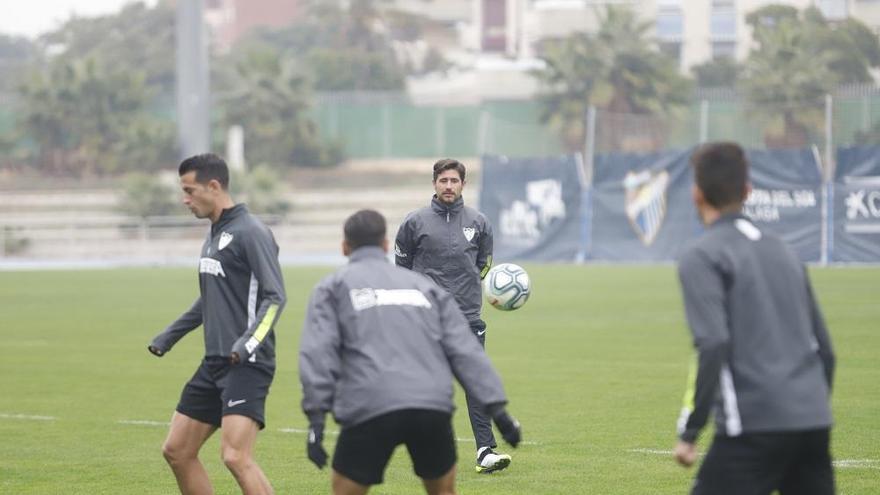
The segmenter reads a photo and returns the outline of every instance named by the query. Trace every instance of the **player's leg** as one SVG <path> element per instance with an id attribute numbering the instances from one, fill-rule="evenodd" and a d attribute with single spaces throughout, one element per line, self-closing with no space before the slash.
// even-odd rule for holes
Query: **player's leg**
<path id="1" fill-rule="evenodd" d="M 169 432 L 162 449 L 164 457 L 174 473 L 180 490 L 183 495 L 205 495 L 213 493 L 212 487 L 206 471 L 198 458 L 200 448 L 216 429 L 216 426 L 196 420 L 185 415 L 175 411 L 171 421 Z"/>
<path id="2" fill-rule="evenodd" d="M 437 479 L 429 480 L 422 480 L 428 495 L 455 495 L 455 479 L 456 471 L 454 465 L 445 475 Z"/>
<path id="3" fill-rule="evenodd" d="M 397 445 L 401 443 L 399 427 L 400 412 L 394 411 L 352 426 L 343 426 L 336 443 L 332 461 L 332 487 L 334 495 L 357 495 L 366 493 L 371 485 L 382 483 L 385 469 Z"/>
<path id="4" fill-rule="evenodd" d="M 362 485 L 348 478 L 344 475 L 334 470 L 332 474 L 332 490 L 334 495 L 363 495 L 367 493 L 369 489 L 369 485 Z"/>
<path id="5" fill-rule="evenodd" d="M 265 475 L 254 459 L 253 453 L 260 425 L 250 417 L 234 414 L 227 414 L 222 419 L 221 453 L 223 462 L 232 473 L 242 490 L 243 494 L 250 495 L 270 495 L 274 493 L 270 483 Z"/>
<path id="6" fill-rule="evenodd" d="M 835 491 L 835 484 L 830 451 L 830 432 L 828 428 L 823 430 L 807 431 L 799 435 L 799 442 L 794 459 L 780 486 L 780 495 L 833 495 Z"/>
<path id="7" fill-rule="evenodd" d="M 221 397 L 223 411 L 221 445 L 221 455 L 224 463 L 233 475 L 245 494 L 270 494 L 274 491 L 268 479 L 255 460 L 254 449 L 258 433 L 265 425 L 265 403 L 274 374 L 274 368 L 256 364 L 241 364 L 229 367 Z"/>
<path id="8" fill-rule="evenodd" d="M 737 437 L 716 436 L 700 467 L 690 495 L 770 495 L 779 486 L 787 461 L 789 447 L 785 435 L 775 434 L 744 434 Z"/>
<path id="9" fill-rule="evenodd" d="M 412 460 L 415 473 L 422 479 L 426 492 L 430 495 L 455 495 L 456 462 L 457 458 L 455 438 L 450 413 L 428 410 L 406 410 L 406 415 L 401 422 L 406 446 Z"/>
<path id="10" fill-rule="evenodd" d="M 212 364 L 204 360 L 184 387 L 175 413 L 172 418 L 169 432 L 162 449 L 166 461 L 172 469 L 182 494 L 212 494 L 212 488 L 206 472 L 198 457 L 200 449 L 204 443 L 220 425 L 220 392 L 212 379 Z"/>
<path id="11" fill-rule="evenodd" d="M 507 468 L 511 461 L 510 455 L 497 453 L 493 450 L 497 445 L 492 428 L 491 420 L 476 400 L 470 396 L 466 394 L 466 400 L 470 422 L 477 449 L 476 472 L 486 474 Z M 481 319 L 470 323 L 471 330 L 477 338 L 481 346 L 485 349 L 486 325 Z"/>

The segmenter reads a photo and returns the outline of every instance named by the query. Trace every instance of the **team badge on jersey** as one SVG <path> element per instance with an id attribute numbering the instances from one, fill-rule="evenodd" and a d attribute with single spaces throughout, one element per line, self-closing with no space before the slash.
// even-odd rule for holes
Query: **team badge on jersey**
<path id="1" fill-rule="evenodd" d="M 227 232 L 222 232 L 218 244 L 218 250 L 222 250 L 231 243 L 234 237 L 233 235 Z"/>
<path id="2" fill-rule="evenodd" d="M 468 242 L 469 242 L 474 238 L 476 231 L 476 229 L 472 227 L 466 227 L 464 228 L 463 229 L 463 233 Z"/>
<path id="3" fill-rule="evenodd" d="M 644 245 L 648 246 L 652 244 L 661 228 L 665 217 L 666 209 L 666 193 L 669 182 L 669 174 L 665 170 L 653 173 L 649 169 L 636 173 L 630 172 L 623 178 L 623 184 L 625 191 L 625 211 L 632 227 Z"/>

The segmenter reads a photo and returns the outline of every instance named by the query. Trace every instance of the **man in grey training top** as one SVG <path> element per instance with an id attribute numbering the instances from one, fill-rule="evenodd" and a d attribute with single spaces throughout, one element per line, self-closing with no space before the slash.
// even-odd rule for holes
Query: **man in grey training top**
<path id="1" fill-rule="evenodd" d="M 696 440 L 713 408 L 717 433 L 698 473 L 691 493 L 697 495 L 768 495 L 778 489 L 782 495 L 833 495 L 834 481 L 829 445 L 832 420 L 829 402 L 835 362 L 829 335 L 813 294 L 805 267 L 779 238 L 761 230 L 740 213 L 750 189 L 747 160 L 741 147 L 732 143 L 712 143 L 699 148 L 691 157 L 695 181 L 693 199 L 707 232 L 683 253 L 678 266 L 687 319 L 698 355 L 679 422 L 679 440 L 674 451 L 677 462 L 690 467 L 697 459 Z"/>
<path id="2" fill-rule="evenodd" d="M 184 387 L 162 451 L 175 476 L 182 494 L 211 494 L 212 488 L 206 472 L 198 457 L 199 450 L 218 427 L 222 428 L 221 449 L 222 458 L 245 494 L 272 494 L 271 484 L 252 457 L 258 431 L 265 426 L 265 401 L 275 372 L 274 325 L 285 303 L 285 292 L 278 256 L 278 248 L 269 229 L 250 213 L 243 204 L 234 204 L 228 192 L 229 174 L 225 161 L 212 153 L 189 157 L 180 164 L 179 171 L 184 203 L 196 217 L 211 219 L 211 227 L 203 246 L 199 263 L 199 282 L 201 294 L 192 307 L 155 338 L 147 348 L 159 358 L 167 353 L 182 337 L 200 325 L 204 327 L 205 356 L 192 378 Z"/>
<path id="3" fill-rule="evenodd" d="M 322 443 L 326 412 L 331 412 L 342 427 L 332 462 L 332 484 L 335 495 L 358 495 L 366 493 L 371 485 L 382 483 L 384 471 L 396 446 L 406 444 L 416 474 L 421 478 L 428 494 L 454 495 L 456 447 L 451 420 L 453 409 L 453 376 L 457 378 L 477 407 L 493 418 L 505 440 L 515 447 L 520 440 L 520 425 L 505 412 L 506 397 L 499 377 L 473 335 L 468 324 L 451 295 L 423 276 L 388 263 L 385 217 L 373 210 L 361 210 L 349 217 L 344 226 L 343 253 L 350 258 L 349 264 L 322 280 L 314 289 L 308 307 L 301 341 L 299 369 L 303 392 L 302 409 L 310 421 L 306 455 L 321 469 L 328 459 Z"/>
<path id="4" fill-rule="evenodd" d="M 481 280 L 492 266 L 493 236 L 491 225 L 482 213 L 465 205 L 462 196 L 466 172 L 465 166 L 457 160 L 448 158 L 437 161 L 433 167 L 433 183 L 435 192 L 430 205 L 410 213 L 398 229 L 395 245 L 395 260 L 397 265 L 426 275 L 453 295 L 481 346 L 485 347 L 486 325 L 481 318 L 482 297 Z M 471 397 L 467 395 L 468 412 L 476 444 L 476 473 L 489 473 L 506 468 L 512 462 L 509 455 L 495 452 L 496 443 L 489 418 L 473 402 Z"/>

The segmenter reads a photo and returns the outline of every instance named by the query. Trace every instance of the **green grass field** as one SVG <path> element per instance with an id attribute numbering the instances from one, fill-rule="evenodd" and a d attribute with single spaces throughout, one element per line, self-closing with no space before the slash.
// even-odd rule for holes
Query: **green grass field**
<path id="1" fill-rule="evenodd" d="M 504 378 L 512 412 L 523 424 L 525 444 L 513 452 L 512 468 L 490 476 L 473 473 L 473 443 L 460 441 L 458 487 L 461 494 L 683 494 L 695 471 L 679 468 L 668 453 L 675 441 L 674 426 L 681 403 L 691 351 L 674 270 L 670 267 L 528 265 L 535 289 L 532 300 L 520 311 L 505 314 L 488 307 L 484 315 L 489 325 L 487 351 Z M 144 349 L 151 337 L 188 307 L 199 291 L 194 269 L 132 269 L 87 271 L 0 272 L 0 378 L 0 494 L 174 494 L 177 486 L 159 451 L 181 388 L 194 371 L 202 352 L 201 331 L 193 332 L 162 360 L 152 356 Z M 880 268 L 812 269 L 813 280 L 836 346 L 838 367 L 833 403 L 837 423 L 833 435 L 833 455 L 842 463 L 836 471 L 840 495 L 880 494 Z M 259 440 L 257 458 L 280 495 L 329 493 L 329 472 L 316 470 L 305 458 L 305 420 L 299 409 L 300 391 L 297 375 L 297 348 L 305 301 L 312 286 L 329 268 L 285 269 L 289 301 L 276 332 L 279 351 L 277 374 L 268 403 L 267 426 Z M 403 449 L 399 449 L 375 494 L 414 494 L 422 492 Z M 203 448 L 203 458 L 219 495 L 239 492 L 219 458 L 219 434 Z M 472 435 L 462 406 L 454 418 L 457 435 L 468 440 Z M 326 446 L 331 450 L 336 436 L 328 435 Z"/>

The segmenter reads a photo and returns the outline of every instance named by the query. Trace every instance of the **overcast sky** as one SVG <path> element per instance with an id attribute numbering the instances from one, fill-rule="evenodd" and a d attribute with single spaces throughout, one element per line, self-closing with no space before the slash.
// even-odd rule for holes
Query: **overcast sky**
<path id="1" fill-rule="evenodd" d="M 8 35 L 19 35 L 33 38 L 58 26 L 73 15 L 85 17 L 117 12 L 126 4 L 134 0 L 25 0 L 21 1 L 11 0 L 2 0 L 0 3 L 4 4 L 3 12 L 0 16 L 0 33 Z M 157 0 L 146 0 L 147 5 L 154 5 Z"/>

